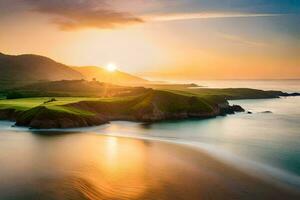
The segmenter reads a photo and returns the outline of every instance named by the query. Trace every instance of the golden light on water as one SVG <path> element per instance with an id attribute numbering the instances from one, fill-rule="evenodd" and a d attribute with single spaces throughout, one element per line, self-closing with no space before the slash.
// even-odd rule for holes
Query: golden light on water
<path id="1" fill-rule="evenodd" d="M 91 160 L 94 160 L 95 164 L 92 171 L 88 172 L 86 177 L 95 187 L 99 191 L 104 191 L 103 196 L 108 199 L 122 199 L 126 198 L 135 199 L 139 198 L 139 196 L 143 195 L 147 187 L 144 178 L 146 176 L 145 165 L 145 157 L 147 156 L 145 150 L 145 146 L 140 142 L 136 140 L 125 140 L 129 142 L 125 142 L 120 141 L 117 137 L 113 137 L 109 136 L 97 144 L 96 148 L 99 153 L 98 156 L 93 156 Z M 100 176 L 96 176 L 94 175 L 100 173 Z"/>
<path id="2" fill-rule="evenodd" d="M 88 132 L 84 133 L 64 134 L 49 136 L 34 134 L 24 134 L 25 139 L 13 141 L 8 145 L 14 148 L 16 144 L 24 148 L 15 148 L 13 153 L 10 148 L 0 152 L 11 156 L 7 157 L 1 171 L 1 184 L 11 183 L 19 177 L 20 184 L 14 184 L 12 190 L 17 194 L 22 189 L 29 192 L 31 199 L 37 194 L 41 194 L 44 199 L 65 199 L 66 195 L 70 199 L 89 199 L 93 200 L 104 199 L 132 200 L 149 199 L 221 199 L 224 195 L 230 199 L 237 199 L 236 193 L 232 193 L 233 188 L 227 186 L 233 183 L 232 177 L 239 180 L 245 186 L 261 188 L 265 188 L 269 197 L 268 191 L 274 192 L 274 188 L 248 177 L 242 172 L 237 171 L 219 161 L 212 159 L 210 155 L 177 145 L 151 141 L 100 135 L 96 133 Z M 124 127 L 113 126 L 113 130 L 118 131 L 124 130 Z M 0 139 L 0 147 L 4 146 Z M 16 165 L 16 158 L 19 163 Z"/>
<path id="3" fill-rule="evenodd" d="M 105 144 L 106 148 L 106 149 L 105 153 L 106 152 L 105 156 L 107 159 L 107 166 L 110 168 L 114 168 L 114 165 L 118 155 L 118 142 L 116 137 L 110 137 L 107 139 L 106 146 Z"/>

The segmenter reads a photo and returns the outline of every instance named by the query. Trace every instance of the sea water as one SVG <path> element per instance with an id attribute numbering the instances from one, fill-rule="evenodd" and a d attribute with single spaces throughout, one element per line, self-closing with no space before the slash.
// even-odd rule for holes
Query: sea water
<path id="1" fill-rule="evenodd" d="M 231 104 L 236 104 L 240 105 L 252 114 L 246 113 L 248 112 L 203 120 L 194 120 L 174 121 L 150 124 L 140 124 L 125 122 L 114 122 L 97 130 L 98 134 L 116 135 L 121 136 L 153 139 L 170 141 L 196 147 L 206 151 L 216 157 L 262 177 L 266 176 L 279 183 L 300 188 L 300 97 L 285 97 L 277 99 L 240 100 L 230 101 Z M 280 90 L 286 92 L 300 92 L 300 80 L 288 80 L 248 81 L 232 80 L 230 81 L 201 81 L 196 83 L 205 87 L 216 88 L 253 88 L 267 90 Z"/>
<path id="2" fill-rule="evenodd" d="M 63 130 L 72 133 L 60 136 L 60 130 L 52 130 L 59 136 L 55 137 L 40 136 L 44 133 L 24 128 L 11 127 L 11 122 L 0 122 L 0 174 L 4 183 L 3 177 L 14 177 L 14 170 L 20 174 L 36 173 L 43 168 L 49 168 L 49 174 L 55 166 L 48 159 L 55 158 L 55 162 L 64 161 L 68 157 L 60 157 L 59 148 L 70 144 L 70 148 L 80 144 L 73 140 L 74 134 L 80 132 L 82 140 L 88 140 L 82 133 L 138 138 L 165 141 L 194 147 L 205 151 L 214 157 L 260 177 L 268 179 L 285 186 L 300 188 L 300 97 L 286 97 L 277 99 L 243 100 L 230 101 L 231 104 L 238 104 L 253 114 L 242 113 L 203 120 L 192 120 L 174 121 L 149 124 L 126 122 L 116 122 L 96 127 L 77 129 Z M 295 80 L 291 81 L 209 81 L 198 83 L 210 87 L 244 87 L 271 90 L 280 90 L 290 92 L 300 92 L 300 81 Z M 10 185 L 17 185 L 20 177 L 16 176 L 15 180 Z M 113 146 L 115 141 L 110 141 L 108 147 Z M 52 146 L 47 144 L 52 142 L 56 144 Z M 80 151 L 78 146 L 78 155 Z"/>

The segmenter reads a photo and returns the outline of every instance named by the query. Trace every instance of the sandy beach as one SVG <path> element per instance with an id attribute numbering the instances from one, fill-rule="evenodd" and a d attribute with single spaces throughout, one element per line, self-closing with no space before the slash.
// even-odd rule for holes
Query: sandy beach
<path id="1" fill-rule="evenodd" d="M 212 199 L 298 199 L 300 195 L 281 188 L 248 175 L 215 159 L 203 152 L 179 145 L 162 142 L 103 136 L 92 133 L 48 134 L 46 133 L 1 133 L 0 140 L 0 155 L 2 162 L 0 169 L 0 199 L 94 199 L 161 199 L 166 200 L 183 199 L 187 200 Z M 23 148 L 19 148 L 22 144 Z"/>

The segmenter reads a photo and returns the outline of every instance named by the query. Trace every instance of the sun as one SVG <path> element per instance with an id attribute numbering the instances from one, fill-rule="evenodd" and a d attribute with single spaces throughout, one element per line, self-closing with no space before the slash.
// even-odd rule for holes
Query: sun
<path id="1" fill-rule="evenodd" d="M 115 64 L 111 63 L 110 63 L 106 66 L 106 70 L 110 72 L 113 72 L 117 70 L 117 66 Z"/>

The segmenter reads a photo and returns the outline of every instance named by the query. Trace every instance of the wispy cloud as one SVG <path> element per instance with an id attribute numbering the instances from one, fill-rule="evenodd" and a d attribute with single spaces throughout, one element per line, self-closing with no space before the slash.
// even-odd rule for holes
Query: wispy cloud
<path id="1" fill-rule="evenodd" d="M 241 36 L 236 35 L 232 35 L 223 33 L 219 33 L 218 36 L 226 40 L 237 43 L 242 44 L 249 46 L 253 46 L 260 47 L 267 46 L 267 44 L 263 42 L 256 41 L 251 39 L 245 38 Z"/>
<path id="2" fill-rule="evenodd" d="M 88 28 L 111 29 L 129 25 L 147 22 L 158 22 L 184 20 L 207 19 L 239 18 L 260 17 L 272 17 L 280 15 L 279 14 L 244 12 L 209 11 L 205 12 L 201 12 L 187 13 L 180 11 L 178 3 L 180 1 L 170 0 L 132 0 L 129 2 L 122 0 L 21 0 L 10 0 L 17 5 L 21 2 L 30 7 L 31 11 L 38 12 L 50 16 L 52 23 L 58 26 L 61 30 L 70 31 Z M 152 13 L 156 13 L 147 15 L 139 11 L 147 8 L 148 7 L 152 8 Z M 173 5 L 172 13 L 164 14 L 156 14 L 159 12 L 171 12 L 165 10 L 171 6 L 169 5 Z M 199 4 L 189 5 L 191 7 Z M 132 12 L 139 13 L 139 15 L 134 13 Z"/>
<path id="3" fill-rule="evenodd" d="M 125 25 L 139 23 L 143 22 L 142 18 L 137 17 L 130 13 L 126 12 L 117 11 L 111 8 L 107 0 L 46 0 L 23 0 L 31 6 L 33 10 L 42 13 L 52 16 L 52 22 L 57 25 L 63 30 L 70 30 L 86 28 L 98 28 L 102 29 L 109 28 L 114 28 Z"/>
<path id="4" fill-rule="evenodd" d="M 183 20 L 202 19 L 207 19 L 226 18 L 239 18 L 258 17 L 271 17 L 278 16 L 281 14 L 276 14 L 256 13 L 223 13 L 205 12 L 201 12 L 197 13 L 182 13 L 172 14 L 152 15 L 144 16 L 143 19 L 145 19 L 147 21 L 172 21 Z"/>

